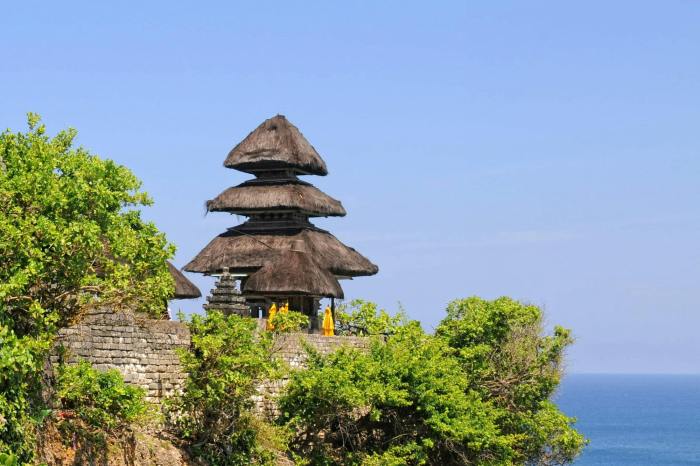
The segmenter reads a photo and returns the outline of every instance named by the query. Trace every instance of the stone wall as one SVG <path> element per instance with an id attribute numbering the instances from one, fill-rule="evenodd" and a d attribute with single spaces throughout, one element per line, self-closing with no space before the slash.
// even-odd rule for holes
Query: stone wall
<path id="1" fill-rule="evenodd" d="M 185 377 L 181 370 L 175 348 L 188 348 L 190 341 L 190 334 L 187 325 L 175 321 L 150 319 L 135 315 L 131 312 L 94 311 L 83 318 L 80 324 L 59 330 L 59 342 L 66 350 L 68 362 L 83 360 L 90 362 L 96 368 L 105 370 L 115 368 L 121 372 L 127 382 L 144 387 L 147 391 L 147 398 L 151 401 L 156 401 L 181 387 Z M 55 355 L 52 359 L 56 361 L 59 355 Z"/>
<path id="2" fill-rule="evenodd" d="M 277 336 L 273 348 L 274 354 L 280 358 L 292 368 L 299 368 L 303 367 L 307 357 L 304 347 L 304 341 L 321 354 L 328 354 L 342 346 L 347 346 L 353 348 L 366 349 L 369 344 L 369 339 L 364 337 L 348 336 L 338 336 L 328 337 L 318 334 L 294 333 L 282 334 Z"/>
<path id="3" fill-rule="evenodd" d="M 150 319 L 136 315 L 132 312 L 94 311 L 86 316 L 79 324 L 59 331 L 59 344 L 65 348 L 68 362 L 84 360 L 103 370 L 116 368 L 122 373 L 126 381 L 145 388 L 149 401 L 157 401 L 181 388 L 185 378 L 175 348 L 189 348 L 190 334 L 187 325 L 175 321 Z M 367 348 L 369 343 L 368 338 L 347 336 L 326 337 L 316 334 L 293 333 L 278 335 L 273 346 L 273 353 L 290 367 L 294 369 L 303 367 L 306 359 L 304 341 L 323 354 L 327 354 L 340 347 Z M 275 400 L 289 379 L 263 383 L 259 388 L 259 395 L 255 397 L 256 407 L 263 414 L 272 416 L 277 413 Z M 260 318 L 258 323 L 261 330 L 265 328 L 265 320 Z M 58 358 L 58 351 L 52 358 L 55 363 Z"/>

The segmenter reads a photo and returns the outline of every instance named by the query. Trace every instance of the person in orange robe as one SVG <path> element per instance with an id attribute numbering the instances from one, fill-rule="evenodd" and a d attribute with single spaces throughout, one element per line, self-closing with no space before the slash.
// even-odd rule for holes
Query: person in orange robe
<path id="1" fill-rule="evenodd" d="M 330 307 L 327 306 L 324 313 L 324 317 L 322 327 L 324 337 L 325 336 L 334 336 L 334 324 L 332 315 Z"/>
<path id="2" fill-rule="evenodd" d="M 266 330 L 270 331 L 274 330 L 274 325 L 272 324 L 272 320 L 277 312 L 277 308 L 275 303 L 272 303 L 272 304 L 269 310 L 266 326 Z"/>

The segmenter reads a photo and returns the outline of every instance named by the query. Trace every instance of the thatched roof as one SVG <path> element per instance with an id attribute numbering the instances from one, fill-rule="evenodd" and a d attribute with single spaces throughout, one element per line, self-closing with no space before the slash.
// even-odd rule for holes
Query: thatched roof
<path id="1" fill-rule="evenodd" d="M 252 294 L 272 296 L 283 296 L 302 295 L 309 296 L 343 298 L 343 291 L 338 281 L 332 273 L 322 267 L 306 252 L 289 250 L 281 253 L 269 261 L 261 268 L 246 279 L 243 292 L 247 294 Z"/>
<path id="2" fill-rule="evenodd" d="M 332 198 L 308 183 L 284 184 L 255 184 L 245 183 L 238 186 L 229 188 L 207 203 L 207 211 L 222 211 L 244 215 L 252 212 L 269 211 L 297 211 L 310 216 L 343 216 L 347 214 L 340 201 Z"/>
<path id="3" fill-rule="evenodd" d="M 175 282 L 175 292 L 173 298 L 176 299 L 192 299 L 201 297 L 201 293 L 199 289 L 172 264 L 168 261 L 167 263 L 169 271 Z"/>
<path id="4" fill-rule="evenodd" d="M 328 172 L 325 163 L 315 149 L 304 137 L 299 130 L 282 115 L 278 115 L 265 121 L 252 132 L 242 141 L 232 149 L 224 162 L 224 166 L 246 172 L 253 173 L 259 170 L 272 169 L 293 169 L 301 173 L 325 176 Z"/>
<path id="5" fill-rule="evenodd" d="M 169 261 L 166 261 L 169 272 L 175 283 L 175 288 L 174 293 L 171 299 L 192 299 L 201 297 L 201 292 L 192 282 Z M 94 268 L 95 272 L 98 277 L 104 278 L 105 274 L 104 266 L 95 263 Z M 114 259 L 110 252 L 106 254 L 114 260 Z M 126 263 L 121 259 L 116 259 L 121 263 Z"/>
<path id="6" fill-rule="evenodd" d="M 342 243 L 330 233 L 316 229 L 304 229 L 288 232 L 263 232 L 250 235 L 238 233 L 233 228 L 212 240 L 193 260 L 184 267 L 185 271 L 212 274 L 221 273 L 226 266 L 233 273 L 249 273 L 261 267 L 284 251 L 290 250 L 296 241 L 301 241 L 309 255 L 323 268 L 338 276 L 360 276 L 373 275 L 378 272 L 378 267 L 356 251 Z"/>

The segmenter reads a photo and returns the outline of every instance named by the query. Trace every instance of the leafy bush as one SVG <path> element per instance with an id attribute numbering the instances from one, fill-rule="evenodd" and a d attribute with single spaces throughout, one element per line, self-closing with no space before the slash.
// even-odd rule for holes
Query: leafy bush
<path id="1" fill-rule="evenodd" d="M 51 347 L 57 325 L 63 325 L 77 319 L 89 306 L 126 306 L 155 315 L 162 315 L 168 297 L 172 295 L 174 285 L 166 264 L 174 249 L 152 223 L 143 221 L 135 208 L 152 203 L 147 195 L 139 190 L 140 182 L 128 169 L 90 154 L 86 149 L 72 147 L 76 132 L 70 129 L 49 137 L 37 116 L 30 113 L 28 133 L 4 131 L 0 135 L 0 452 L 14 452 L 22 463 L 32 458 L 32 435 L 46 401 L 42 399 L 40 380 L 47 352 Z"/>
<path id="2" fill-rule="evenodd" d="M 298 331 L 308 328 L 309 322 L 309 317 L 302 313 L 294 311 L 289 311 L 285 312 L 276 312 L 270 322 L 273 327 L 273 333 L 286 333 Z"/>
<path id="3" fill-rule="evenodd" d="M 356 350 L 342 349 L 326 357 L 312 353 L 308 369 L 294 373 L 287 392 L 280 401 L 284 422 L 297 433 L 291 446 L 295 452 L 310 459 L 315 464 L 419 464 L 425 462 L 432 464 L 464 464 L 484 462 L 489 458 L 505 461 L 510 457 L 507 440 L 499 437 L 492 408 L 466 389 L 469 382 L 455 359 L 443 357 L 449 350 L 443 342 L 426 334 L 414 323 L 400 329 L 384 343 L 376 339 L 368 353 Z"/>
<path id="4" fill-rule="evenodd" d="M 90 426 L 104 431 L 108 431 L 127 426 L 138 420 L 147 410 L 147 405 L 145 401 L 145 390 L 125 383 L 119 371 L 115 369 L 104 371 L 95 370 L 89 363 L 83 361 L 77 364 L 59 366 L 57 371 L 56 392 L 56 397 L 61 406 L 64 417 L 69 412 L 74 412 L 76 416 Z"/>
<path id="5" fill-rule="evenodd" d="M 89 305 L 124 305 L 161 316 L 165 302 L 175 289 L 165 261 L 172 256 L 174 249 L 152 223 L 143 221 L 135 207 L 151 205 L 151 198 L 139 190 L 141 183 L 127 168 L 90 154 L 86 149 L 72 147 L 76 132 L 72 129 L 60 132 L 53 138 L 48 137 L 37 116 L 29 115 L 29 133 L 3 132 L 0 136 L 0 297 L 6 314 L 13 315 L 15 329 L 28 333 L 37 326 L 38 317 L 52 311 L 57 312 L 61 323 L 69 321 Z"/>
<path id="6" fill-rule="evenodd" d="M 18 466 L 18 460 L 17 456 L 12 454 L 0 453 L 0 466 Z"/>
<path id="7" fill-rule="evenodd" d="M 403 312 L 399 312 L 393 316 L 383 309 L 378 309 L 376 303 L 358 299 L 350 301 L 349 305 L 340 306 L 336 311 L 335 322 L 338 335 L 357 335 L 361 336 L 374 335 L 388 335 L 394 333 L 397 328 L 407 323 L 407 318 Z"/>
<path id="8" fill-rule="evenodd" d="M 180 353 L 182 365 L 188 375 L 183 393 L 167 401 L 166 415 L 174 432 L 187 442 L 192 453 L 212 465 L 232 465 L 265 464 L 272 462 L 272 449 L 280 446 L 275 444 L 274 438 L 279 438 L 273 426 L 268 425 L 253 414 L 253 398 L 260 382 L 270 376 L 275 367 L 271 354 L 271 335 L 266 332 L 256 332 L 257 324 L 255 320 L 234 315 L 224 316 L 220 311 L 208 311 L 206 316 L 193 315 L 189 324 L 191 335 L 191 349 Z"/>
<path id="9" fill-rule="evenodd" d="M 553 336 L 541 336 L 541 310 L 505 298 L 491 302 L 473 298 L 452 303 L 436 337 L 424 333 L 415 321 L 398 326 L 387 339 L 374 339 L 368 352 L 345 348 L 326 356 L 310 351 L 308 368 L 294 373 L 280 403 L 282 414 L 280 421 L 295 433 L 290 445 L 291 450 L 314 464 L 532 464 L 555 465 L 571 461 L 583 446 L 583 438 L 571 426 L 572 420 L 560 413 L 548 399 L 558 382 L 562 351 L 571 342 L 567 332 L 558 328 Z M 523 383 L 509 383 L 514 377 Z"/>
<path id="10" fill-rule="evenodd" d="M 571 426 L 574 420 L 565 416 L 549 400 L 561 380 L 564 351 L 573 341 L 569 330 L 556 326 L 552 335 L 543 336 L 543 312 L 535 305 L 526 305 L 506 297 L 490 301 L 473 297 L 451 302 L 447 309 L 447 316 L 437 328 L 436 335 L 445 340 L 451 349 L 451 353 L 470 376 L 469 388 L 491 403 L 499 412 L 497 423 L 503 435 L 512 437 L 516 461 L 520 463 L 560 464 L 572 461 L 586 442 Z"/>
<path id="11" fill-rule="evenodd" d="M 31 335 L 19 336 L 9 327 L 2 324 L 0 319 L 0 453 L 14 453 L 23 461 L 28 461 L 32 458 L 33 446 L 31 442 L 34 432 L 36 423 L 34 418 L 40 411 L 42 404 L 38 374 L 42 367 L 42 355 L 48 351 L 49 345 L 49 339 Z"/>

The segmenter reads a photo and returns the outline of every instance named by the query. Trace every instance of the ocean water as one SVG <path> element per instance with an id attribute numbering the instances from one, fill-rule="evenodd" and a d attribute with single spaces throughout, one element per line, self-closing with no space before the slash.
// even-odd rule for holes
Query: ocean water
<path id="1" fill-rule="evenodd" d="M 554 400 L 566 414 L 578 418 L 577 427 L 591 442 L 576 462 L 576 466 L 627 465 L 643 466 L 700 465 L 700 375 L 584 375 L 572 374 L 565 378 Z"/>

